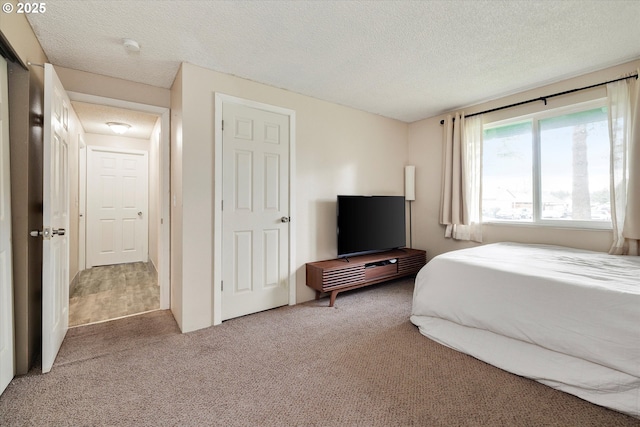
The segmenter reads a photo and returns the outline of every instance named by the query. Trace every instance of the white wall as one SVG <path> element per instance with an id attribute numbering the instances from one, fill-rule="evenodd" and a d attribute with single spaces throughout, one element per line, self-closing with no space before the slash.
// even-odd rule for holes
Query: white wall
<path id="1" fill-rule="evenodd" d="M 67 68 L 56 65 L 55 69 L 63 85 L 67 91 L 90 95 L 127 101 L 149 105 L 164 107 L 170 107 L 170 92 L 167 88 L 162 88 L 102 75 Z"/>
<path id="2" fill-rule="evenodd" d="M 183 113 L 183 75 L 181 66 L 178 72 L 171 89 L 171 126 L 170 173 L 171 177 L 170 182 L 171 191 L 170 198 L 171 219 L 170 236 L 171 253 L 170 262 L 170 275 L 171 279 L 170 302 L 171 310 L 181 330 L 187 330 L 183 325 L 183 307 L 184 303 L 183 294 L 183 227 L 182 176 L 183 154 L 183 123 L 182 119 Z M 208 296 L 212 295 L 209 290 Z M 197 328 L 192 326 L 192 330 Z"/>
<path id="3" fill-rule="evenodd" d="M 79 272 L 79 184 L 80 180 L 79 171 L 79 158 L 80 152 L 79 139 L 85 135 L 84 130 L 73 108 L 71 107 L 69 122 L 69 146 L 68 150 L 69 156 L 68 160 L 69 168 L 69 198 L 70 202 L 69 217 L 69 279 L 71 283 Z"/>
<path id="4" fill-rule="evenodd" d="M 97 146 L 115 148 L 145 151 L 149 152 L 150 148 L 150 140 L 148 140 L 137 138 L 131 138 L 118 135 L 108 135 L 85 133 L 85 141 L 88 146 Z"/>
<path id="5" fill-rule="evenodd" d="M 172 209 L 172 291 L 182 299 L 171 303 L 181 306 L 173 312 L 184 332 L 212 325 L 213 272 L 211 266 L 213 259 L 214 93 L 218 92 L 296 111 L 296 189 L 297 208 L 291 215 L 297 238 L 296 267 L 298 302 L 312 299 L 315 293 L 305 286 L 305 262 L 336 257 L 335 201 L 338 194 L 363 194 L 402 195 L 404 190 L 404 167 L 407 156 L 407 123 L 363 112 L 184 63 L 172 89 L 172 187 L 177 206 Z"/>
<path id="6" fill-rule="evenodd" d="M 443 128 L 440 123 L 446 114 L 409 124 L 408 156 L 416 166 L 416 199 L 413 211 L 414 224 L 413 239 L 415 248 L 427 249 L 428 259 L 443 252 L 477 245 L 473 243 L 456 241 L 444 238 L 444 226 L 439 225 L 439 215 L 442 166 Z M 521 226 L 510 224 L 503 225 L 484 225 L 483 243 L 507 241 L 554 244 L 599 251 L 608 251 L 612 241 L 611 230 L 584 230 L 564 228 Z M 640 67 L 640 60 L 570 79 L 532 90 L 463 109 L 466 114 L 477 112 L 547 95 L 604 82 L 635 71 Z M 549 99 L 547 106 L 540 102 L 506 110 L 489 115 L 486 120 L 491 121 L 528 114 L 537 111 L 554 108 L 571 103 L 606 97 L 606 90 L 601 87 L 565 96 Z"/>

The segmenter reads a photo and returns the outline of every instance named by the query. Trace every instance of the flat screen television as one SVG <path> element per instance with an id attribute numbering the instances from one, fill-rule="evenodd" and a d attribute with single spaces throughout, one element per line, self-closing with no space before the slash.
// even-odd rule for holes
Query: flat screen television
<path id="1" fill-rule="evenodd" d="M 401 196 L 359 196 L 337 195 L 337 235 L 338 257 L 345 257 L 389 250 L 404 247 L 406 243 L 405 212 L 405 198 Z"/>

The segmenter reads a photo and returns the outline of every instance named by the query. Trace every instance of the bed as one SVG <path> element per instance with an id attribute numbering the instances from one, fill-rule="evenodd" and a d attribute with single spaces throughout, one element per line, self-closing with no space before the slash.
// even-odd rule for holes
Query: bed
<path id="1" fill-rule="evenodd" d="M 640 418 L 640 257 L 620 256 L 548 245 L 529 245 L 514 243 L 497 243 L 442 254 L 432 259 L 417 275 L 414 293 L 411 320 L 424 335 L 440 343 L 515 374 L 530 378 L 583 399 Z"/>

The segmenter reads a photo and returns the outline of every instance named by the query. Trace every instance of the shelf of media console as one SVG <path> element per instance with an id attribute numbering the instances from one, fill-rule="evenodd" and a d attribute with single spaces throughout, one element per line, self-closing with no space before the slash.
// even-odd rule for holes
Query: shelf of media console
<path id="1" fill-rule="evenodd" d="M 330 307 L 333 307 L 338 293 L 407 276 L 415 275 L 426 263 L 426 251 L 408 248 L 403 248 L 384 252 L 337 259 L 306 263 L 306 271 L 307 285 L 316 291 L 316 300 L 324 293 L 330 293 Z"/>

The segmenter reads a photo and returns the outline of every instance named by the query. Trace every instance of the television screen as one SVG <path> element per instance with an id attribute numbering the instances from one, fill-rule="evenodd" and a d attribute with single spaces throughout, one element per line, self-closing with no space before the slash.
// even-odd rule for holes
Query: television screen
<path id="1" fill-rule="evenodd" d="M 361 254 L 370 253 L 404 247 L 406 243 L 405 212 L 405 198 L 401 196 L 354 196 L 338 195 L 337 200 L 337 230 L 338 256 L 343 257 Z"/>

